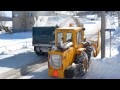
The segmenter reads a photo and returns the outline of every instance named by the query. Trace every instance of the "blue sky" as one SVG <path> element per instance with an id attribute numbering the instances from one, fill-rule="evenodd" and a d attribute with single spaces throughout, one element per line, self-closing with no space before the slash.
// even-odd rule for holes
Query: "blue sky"
<path id="1" fill-rule="evenodd" d="M 5 11 L 6 16 L 11 17 L 12 17 L 12 11 Z"/>

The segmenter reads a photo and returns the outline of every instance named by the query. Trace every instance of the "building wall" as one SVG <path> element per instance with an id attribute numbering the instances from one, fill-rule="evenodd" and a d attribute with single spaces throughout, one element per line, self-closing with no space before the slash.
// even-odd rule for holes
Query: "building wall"
<path id="1" fill-rule="evenodd" d="M 13 11 L 12 15 L 13 17 L 13 33 L 15 31 L 19 31 L 25 29 L 25 15 L 24 17 L 25 13 L 24 11 Z"/>
<path id="2" fill-rule="evenodd" d="M 55 15 L 55 11 L 12 11 L 13 21 L 13 32 L 25 31 L 29 31 L 32 30 L 33 25 L 34 27 L 35 22 L 35 18 L 37 18 L 37 16 L 48 16 Z"/>

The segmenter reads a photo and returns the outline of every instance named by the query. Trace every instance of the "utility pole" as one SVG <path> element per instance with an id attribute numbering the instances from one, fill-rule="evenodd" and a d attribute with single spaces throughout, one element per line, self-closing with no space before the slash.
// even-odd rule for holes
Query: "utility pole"
<path id="1" fill-rule="evenodd" d="M 105 15 L 105 11 L 101 11 L 101 58 L 105 58 L 105 28 L 106 24 Z"/>
<path id="2" fill-rule="evenodd" d="M 120 27 L 120 11 L 118 11 L 118 27 Z"/>

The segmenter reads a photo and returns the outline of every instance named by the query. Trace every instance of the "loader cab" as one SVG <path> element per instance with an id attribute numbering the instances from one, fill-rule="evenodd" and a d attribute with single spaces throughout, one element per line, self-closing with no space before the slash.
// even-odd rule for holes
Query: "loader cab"
<path id="1" fill-rule="evenodd" d="M 80 44 L 80 43 L 84 41 L 84 30 L 80 27 L 68 27 L 66 28 L 57 28 L 55 31 L 55 43 L 56 41 L 55 45 L 58 46 L 61 44 L 59 43 L 63 43 L 63 44 L 68 42 L 72 42 L 74 44 L 71 46 L 76 47 Z"/>

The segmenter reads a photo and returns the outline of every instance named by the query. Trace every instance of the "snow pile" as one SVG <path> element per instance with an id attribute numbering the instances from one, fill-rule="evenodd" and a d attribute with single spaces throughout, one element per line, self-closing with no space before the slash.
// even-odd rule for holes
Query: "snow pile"
<path id="1" fill-rule="evenodd" d="M 6 32 L 2 30 L 1 32 L 0 30 L 0 34 L 6 33 Z"/>
<path id="2" fill-rule="evenodd" d="M 85 17 L 89 20 L 96 20 L 97 19 L 97 15 L 88 15 Z"/>
<path id="3" fill-rule="evenodd" d="M 12 26 L 12 21 L 6 21 L 5 23 L 5 27 L 6 26 L 9 28 L 13 27 Z"/>
<path id="4" fill-rule="evenodd" d="M 58 25 L 63 22 L 66 18 L 65 17 L 55 16 L 40 16 L 36 18 L 34 18 L 35 20 L 35 26 L 34 24 L 35 28 L 37 25 L 37 27 L 42 26 L 55 26 L 57 24 Z"/>
<path id="5" fill-rule="evenodd" d="M 86 79 L 120 79 L 120 68 L 119 70 L 120 66 L 120 59 L 119 61 L 120 56 L 118 55 L 115 56 L 111 58 L 107 58 L 100 60 L 102 59 L 93 59 L 91 64 L 90 67 L 90 68 L 87 74 L 86 75 Z"/>
<path id="6" fill-rule="evenodd" d="M 32 32 L 23 32 L 25 33 L 21 32 L 23 33 L 15 33 L 11 34 L 3 33 L 5 34 L 0 34 L 0 43 L 1 41 L 0 48 L 0 55 L 6 55 L 6 54 L 11 52 L 12 51 L 23 49 L 27 48 L 31 48 L 32 46 Z"/>
<path id="7" fill-rule="evenodd" d="M 120 56 L 120 29 L 118 28 L 113 34 L 114 36 L 112 38 L 112 42 L 111 40 L 112 44 L 111 46 L 112 51 L 111 49 L 112 54 L 110 55 L 113 57 L 109 57 L 110 52 L 109 50 L 109 46 L 107 46 L 106 50 L 106 54 L 107 58 L 101 59 L 99 58 L 95 59 L 97 58 L 93 58 L 91 61 L 90 67 L 88 73 L 87 73 L 85 78 L 88 79 L 120 79 L 120 68 L 119 70 L 120 66 L 120 58 L 119 60 Z M 100 56 L 99 54 L 98 56 Z"/>

